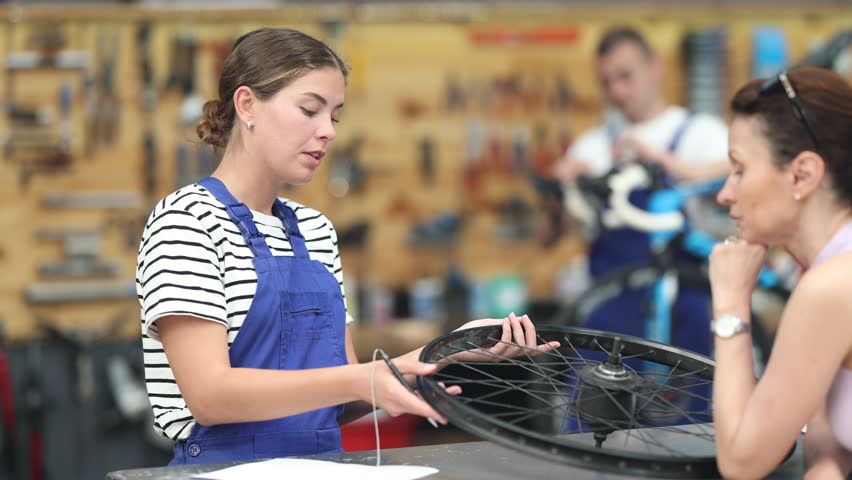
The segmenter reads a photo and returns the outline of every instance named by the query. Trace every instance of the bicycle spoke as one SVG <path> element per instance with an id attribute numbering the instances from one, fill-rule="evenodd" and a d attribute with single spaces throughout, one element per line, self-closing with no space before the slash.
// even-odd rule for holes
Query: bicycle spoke
<path id="1" fill-rule="evenodd" d="M 703 422 L 700 422 L 696 419 L 689 415 L 682 409 L 678 406 L 664 398 L 658 395 L 657 397 L 672 408 L 676 410 L 683 415 L 683 418 L 687 419 L 694 424 L 699 425 Z"/>
<path id="2" fill-rule="evenodd" d="M 579 358 L 582 361 L 587 365 L 592 365 L 594 364 L 588 362 L 579 352 L 574 346 L 570 339 L 566 336 L 563 336 L 563 338 L 568 344 L 571 348 L 576 354 Z"/>
<path id="3" fill-rule="evenodd" d="M 525 451 L 541 450 L 543 455 L 566 463 L 594 461 L 606 471 L 638 470 L 659 478 L 698 469 L 691 475 L 715 471 L 711 389 L 714 364 L 710 360 L 690 354 L 676 347 L 618 334 L 568 327 L 545 327 L 537 330 L 537 346 L 558 339 L 561 346 L 545 351 L 501 339 L 499 329 L 487 327 L 452 333 L 425 347 L 422 359 L 449 367 L 421 380 L 425 399 L 458 426 L 482 437 L 512 447 L 526 444 Z M 463 387 L 463 393 L 458 396 L 448 396 L 435 382 Z M 614 462 L 619 459 L 628 460 L 616 467 Z"/>
<path id="4" fill-rule="evenodd" d="M 518 390 L 523 391 L 523 390 L 507 380 L 498 377 L 494 375 L 477 368 L 465 365 L 467 367 L 473 371 L 491 378 L 499 383 L 505 384 L 506 387 L 510 390 Z M 542 398 L 534 395 L 530 395 L 538 400 L 545 401 Z"/>
<path id="5" fill-rule="evenodd" d="M 642 372 L 641 375 L 644 376 L 661 376 L 665 378 L 679 378 L 697 374 L 698 373 L 703 372 L 708 370 L 707 366 L 700 369 L 690 372 L 686 372 L 683 374 L 677 375 L 663 374 L 652 372 Z"/>
<path id="6" fill-rule="evenodd" d="M 495 359 L 501 360 L 501 362 L 458 362 L 449 358 L 449 356 L 442 357 L 445 359 L 449 359 L 451 364 L 462 365 L 468 367 L 472 365 L 483 366 L 492 366 L 496 365 L 503 366 L 514 366 L 523 368 L 523 369 L 533 373 L 538 373 L 524 362 L 520 362 L 516 360 L 489 352 Z M 552 370 L 550 371 L 556 375 L 561 375 L 565 372 Z"/>
<path id="7" fill-rule="evenodd" d="M 621 361 L 629 359 L 636 358 L 646 357 L 650 355 L 652 355 L 656 352 L 653 350 L 648 350 L 648 351 L 641 353 L 628 356 L 620 356 Z"/>
<path id="8" fill-rule="evenodd" d="M 658 387 L 654 394 L 658 393 L 663 387 L 666 384 L 663 382 L 658 382 Z M 675 370 L 677 369 L 680 364 L 679 360 L 676 365 L 669 370 L 669 374 Z M 670 379 L 670 376 L 665 377 Z"/>

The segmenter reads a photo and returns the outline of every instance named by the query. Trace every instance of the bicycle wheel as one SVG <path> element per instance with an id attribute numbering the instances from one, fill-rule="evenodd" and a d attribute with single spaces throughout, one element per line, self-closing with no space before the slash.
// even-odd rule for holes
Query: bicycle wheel
<path id="1" fill-rule="evenodd" d="M 537 329 L 540 342 L 559 341 L 561 347 L 533 358 L 528 353 L 513 359 L 498 356 L 487 349 L 500 342 L 501 326 L 491 326 L 458 331 L 432 341 L 422 351 L 420 361 L 444 364 L 443 368 L 433 376 L 418 378 L 418 386 L 425 400 L 458 427 L 480 437 L 541 458 L 596 470 L 661 478 L 700 478 L 717 475 L 710 401 L 714 362 L 703 356 L 639 338 L 586 329 L 561 326 L 542 326 Z M 462 386 L 462 395 L 450 396 L 439 383 Z M 708 408 L 694 412 L 686 406 L 691 400 L 698 400 Z M 640 369 L 628 364 L 635 360 Z"/>

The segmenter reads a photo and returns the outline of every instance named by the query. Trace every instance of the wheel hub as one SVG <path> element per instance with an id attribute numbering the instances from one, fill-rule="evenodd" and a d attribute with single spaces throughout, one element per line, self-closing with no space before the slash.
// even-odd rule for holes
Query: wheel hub
<path id="1" fill-rule="evenodd" d="M 579 373 L 582 383 L 578 397 L 574 405 L 575 413 L 594 433 L 597 447 L 601 447 L 607 436 L 614 431 L 629 428 L 635 424 L 637 399 L 635 394 L 644 383 L 641 377 L 625 367 L 621 360 L 622 341 L 616 337 L 606 362 L 584 367 Z"/>

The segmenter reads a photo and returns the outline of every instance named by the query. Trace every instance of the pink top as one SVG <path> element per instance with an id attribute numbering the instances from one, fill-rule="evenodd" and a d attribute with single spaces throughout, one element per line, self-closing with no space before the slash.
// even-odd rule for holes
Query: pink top
<path id="1" fill-rule="evenodd" d="M 852 370 L 841 367 L 836 375 L 828 395 L 826 405 L 828 422 L 838 442 L 846 449 L 852 451 Z M 838 231 L 821 251 L 813 263 L 814 266 L 832 257 L 852 250 L 852 221 Z"/>
<path id="2" fill-rule="evenodd" d="M 852 370 L 845 368 L 841 368 L 836 375 L 828 396 L 826 405 L 828 421 L 837 440 L 846 450 L 852 451 Z"/>

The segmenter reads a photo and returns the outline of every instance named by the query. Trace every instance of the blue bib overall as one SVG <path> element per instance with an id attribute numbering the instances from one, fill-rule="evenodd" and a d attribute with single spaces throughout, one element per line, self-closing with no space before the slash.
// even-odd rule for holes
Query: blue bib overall
<path id="1" fill-rule="evenodd" d="M 651 261 L 652 255 L 648 233 L 628 228 L 604 230 L 591 246 L 589 256 L 590 273 L 594 279 L 619 268 L 635 265 L 646 265 Z M 674 328 L 671 344 L 706 355 L 710 353 L 711 339 L 709 333 L 710 309 L 708 296 L 700 290 L 681 285 L 671 313 Z M 590 328 L 645 337 L 645 322 L 650 314 L 651 289 L 634 289 L 623 294 L 602 305 L 588 316 L 583 325 Z M 691 120 L 690 114 L 677 129 L 668 147 L 668 152 L 675 152 Z M 643 210 L 647 209 L 650 192 L 645 190 L 631 192 L 630 202 Z M 678 261 L 696 261 L 683 255 Z M 610 133 L 614 144 L 616 137 L 615 131 Z M 670 179 L 664 179 L 665 186 L 670 186 Z"/>
<path id="2" fill-rule="evenodd" d="M 218 179 L 209 177 L 198 182 L 225 205 L 228 215 L 238 228 L 254 256 L 253 262 L 257 275 L 257 290 L 244 322 L 229 350 L 230 364 L 236 368 L 295 370 L 338 366 L 347 364 L 345 348 L 345 309 L 339 285 L 336 279 L 321 262 L 310 258 L 294 212 L 277 199 L 272 211 L 282 222 L 294 256 L 273 256 L 263 235 L 258 231 L 249 208 L 235 199 Z M 273 420 L 208 426 L 195 424 L 187 440 L 175 443 L 172 465 L 198 464 L 315 454 L 341 451 L 341 435 L 337 420 L 344 408 L 340 405 Z"/>

